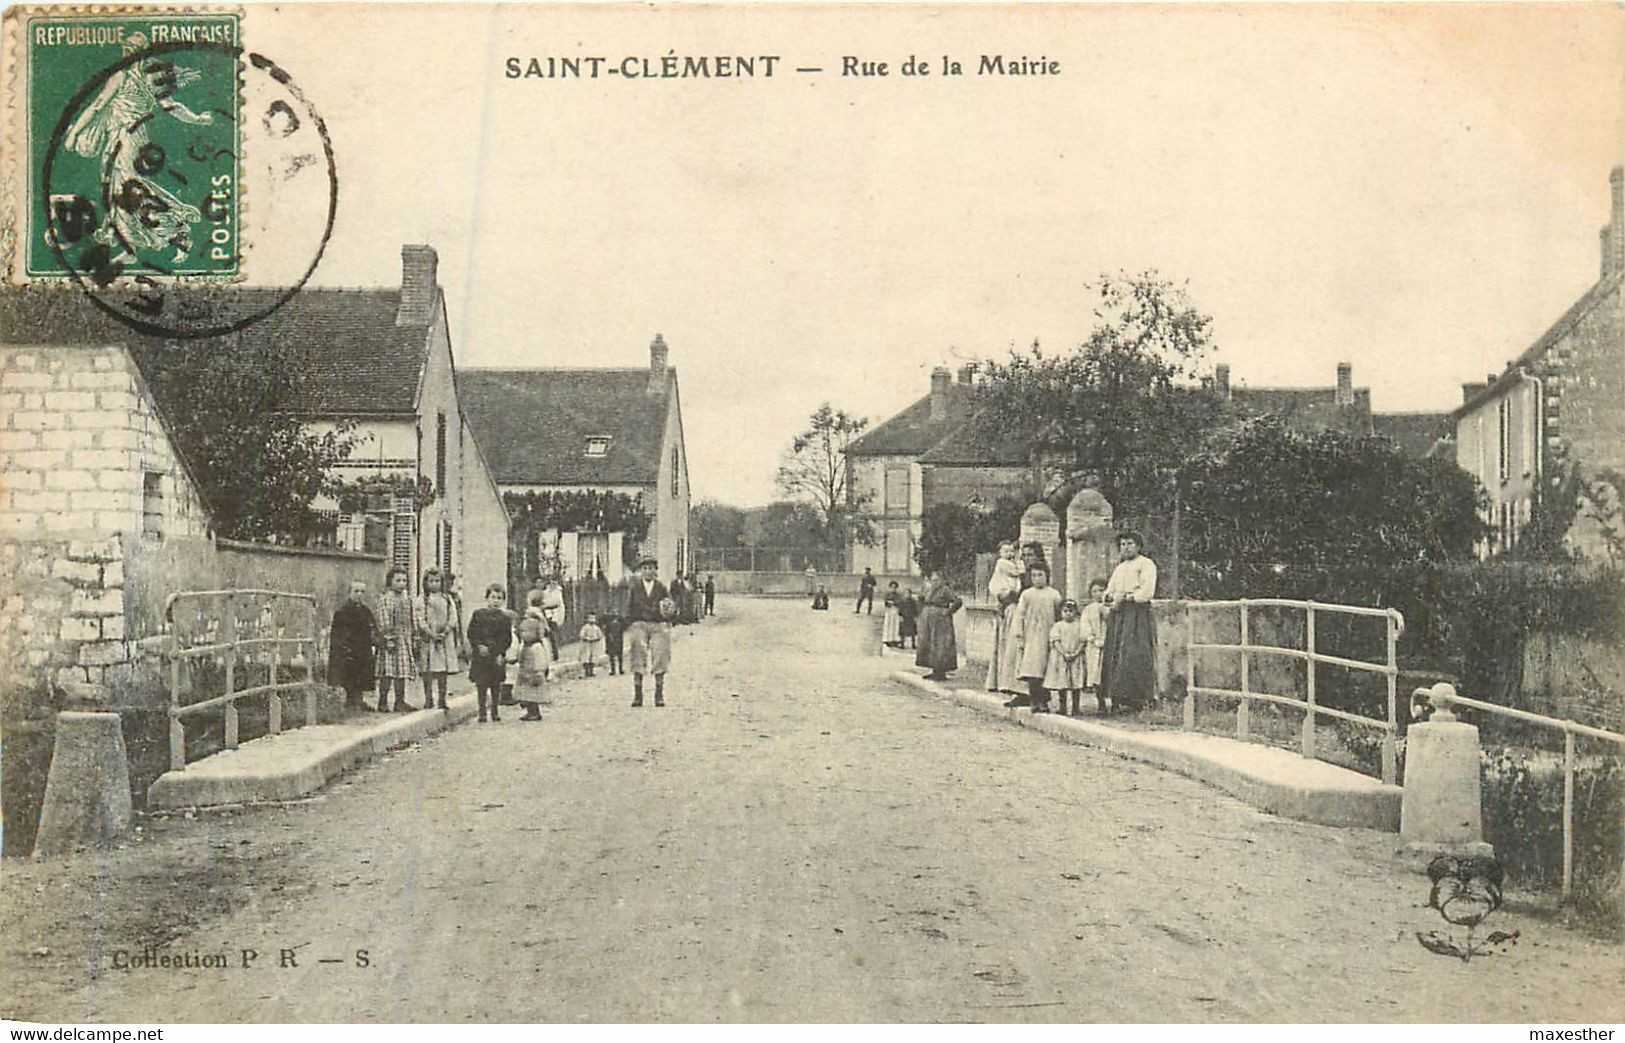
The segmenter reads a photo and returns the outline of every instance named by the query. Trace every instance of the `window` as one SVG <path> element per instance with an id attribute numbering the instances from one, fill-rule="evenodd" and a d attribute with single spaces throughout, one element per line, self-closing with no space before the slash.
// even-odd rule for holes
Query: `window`
<path id="1" fill-rule="evenodd" d="M 671 453 L 672 489 L 672 495 L 674 499 L 680 498 L 680 449 L 674 446 Z"/>
<path id="2" fill-rule="evenodd" d="M 163 484 L 163 472 L 143 472 L 143 538 L 162 542 L 164 537 L 165 523 L 165 510 Z"/>
<path id="3" fill-rule="evenodd" d="M 676 556 L 676 568 L 678 574 L 683 574 L 686 570 L 686 552 L 687 550 L 686 539 L 679 537 L 677 541 Z"/>
<path id="4" fill-rule="evenodd" d="M 886 512 L 905 514 L 909 511 L 910 497 L 910 468 L 906 465 L 886 466 L 884 478 L 884 502 Z"/>
<path id="5" fill-rule="evenodd" d="M 1511 395 L 1504 395 L 1498 401 L 1498 452 L 1497 475 L 1501 482 L 1508 481 L 1510 474 L 1511 421 Z"/>
<path id="6" fill-rule="evenodd" d="M 443 571 L 449 573 L 453 571 L 453 524 L 446 521 L 443 526 L 440 564 Z"/>
<path id="7" fill-rule="evenodd" d="M 591 436 L 586 439 L 585 455 L 589 457 L 602 457 L 606 455 L 610 444 L 610 438 L 606 436 Z"/>
<path id="8" fill-rule="evenodd" d="M 1536 433 L 1536 412 L 1540 407 L 1535 385 L 1526 383 L 1523 413 L 1523 436 L 1521 442 L 1524 454 L 1523 473 L 1525 477 L 1532 475 L 1539 449 Z"/>
<path id="9" fill-rule="evenodd" d="M 909 531 L 906 523 L 893 523 L 887 525 L 885 529 L 884 554 L 884 570 L 889 573 L 909 573 L 910 543 Z"/>
<path id="10" fill-rule="evenodd" d="M 394 498 L 392 514 L 390 559 L 391 566 L 406 569 L 410 581 L 413 568 L 413 539 L 415 518 L 414 507 L 414 498 L 410 496 L 399 496 Z"/>
<path id="11" fill-rule="evenodd" d="M 447 484 L 447 419 L 444 412 L 439 412 L 437 416 L 436 451 L 436 493 L 444 497 Z"/>

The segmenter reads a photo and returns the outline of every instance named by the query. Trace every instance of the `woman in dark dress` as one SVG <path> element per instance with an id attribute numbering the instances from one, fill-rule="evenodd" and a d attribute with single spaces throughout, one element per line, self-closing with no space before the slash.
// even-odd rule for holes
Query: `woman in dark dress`
<path id="1" fill-rule="evenodd" d="M 932 680 L 945 680 L 947 672 L 958 669 L 957 646 L 954 625 L 954 615 L 964 604 L 939 571 L 927 575 L 927 587 L 920 615 L 916 665 L 929 669 L 926 678 Z"/>

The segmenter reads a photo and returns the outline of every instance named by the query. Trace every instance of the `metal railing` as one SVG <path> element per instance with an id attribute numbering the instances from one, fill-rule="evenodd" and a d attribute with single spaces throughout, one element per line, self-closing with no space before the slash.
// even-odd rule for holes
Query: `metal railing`
<path id="1" fill-rule="evenodd" d="M 1452 706 L 1460 706 L 1564 732 L 1564 748 L 1562 897 L 1566 900 L 1571 896 L 1573 875 L 1574 783 L 1576 764 L 1575 737 L 1580 736 L 1611 742 L 1625 748 L 1625 735 L 1567 720 L 1549 717 L 1513 708 L 1485 702 L 1458 695 L 1453 685 L 1441 681 L 1431 687 L 1416 688 L 1412 700 L 1427 703 L 1440 713 L 1449 713 Z"/>
<path id="2" fill-rule="evenodd" d="M 224 706 L 225 747 L 235 750 L 239 744 L 238 700 L 263 695 L 268 697 L 268 733 L 276 734 L 282 731 L 282 695 L 303 689 L 305 725 L 317 722 L 316 694 L 309 682 L 309 665 L 315 658 L 317 635 L 316 601 L 309 595 L 267 590 L 243 589 L 177 592 L 166 598 L 164 614 L 171 638 L 165 651 L 169 669 L 169 738 L 171 770 L 183 770 L 186 765 L 184 718 Z M 182 670 L 189 661 L 210 661 L 223 663 L 225 693 L 182 704 Z M 256 658 L 267 667 L 267 683 L 236 688 L 238 663 L 246 658 L 249 666 Z M 200 626 L 193 636 L 199 643 L 185 643 L 175 609 L 192 607 Z M 283 605 L 303 605 L 296 614 L 303 622 L 291 636 L 278 611 Z M 284 661 L 283 650 L 291 645 L 295 651 L 286 664 L 292 669 L 286 679 L 278 680 Z M 241 611 L 245 607 L 253 608 L 252 620 L 245 625 Z"/>
<path id="3" fill-rule="evenodd" d="M 1239 700 L 1235 735 L 1244 741 L 1249 738 L 1251 704 L 1256 700 L 1297 707 L 1305 711 L 1299 744 L 1303 757 L 1316 759 L 1316 721 L 1321 715 L 1382 731 L 1381 776 L 1385 784 L 1397 783 L 1398 681 L 1397 642 L 1404 629 L 1404 618 L 1397 610 L 1280 599 L 1243 599 L 1230 601 L 1186 601 L 1187 651 L 1187 687 L 1183 710 L 1185 730 L 1196 730 L 1196 695 L 1209 695 Z M 1369 717 L 1317 704 L 1316 674 L 1319 663 L 1384 675 L 1387 689 L 1387 719 Z M 1384 661 L 1371 662 L 1326 654 L 1316 650 L 1316 616 L 1323 613 L 1384 619 L 1386 628 Z M 1305 698 L 1251 690 L 1250 661 L 1254 653 L 1301 659 L 1305 664 Z M 1267 644 L 1254 644 L 1250 639 L 1251 610 L 1258 608 L 1284 608 L 1304 611 L 1305 648 L 1300 649 Z M 1239 690 L 1202 686 L 1197 683 L 1196 656 L 1197 651 L 1231 651 L 1240 652 Z M 1195 610 L 1239 610 L 1240 643 L 1196 642 Z"/>

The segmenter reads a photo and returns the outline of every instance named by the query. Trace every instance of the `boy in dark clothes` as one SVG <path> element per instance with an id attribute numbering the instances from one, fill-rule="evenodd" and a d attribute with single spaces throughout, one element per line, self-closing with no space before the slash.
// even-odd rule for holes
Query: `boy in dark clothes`
<path id="1" fill-rule="evenodd" d="M 490 721 L 499 721 L 499 694 L 505 679 L 505 654 L 513 641 L 513 629 L 505 606 L 505 589 L 499 584 L 491 584 L 486 591 L 486 606 L 476 611 L 467 623 L 466 638 L 471 650 L 469 677 L 477 688 L 478 722 L 486 722 L 488 709 Z"/>
<path id="2" fill-rule="evenodd" d="M 335 612 L 332 618 L 329 637 L 328 683 L 345 691 L 347 709 L 367 710 L 362 695 L 373 687 L 375 675 L 375 651 L 380 642 L 375 615 L 365 603 L 367 585 L 360 580 L 350 583 L 348 598 Z"/>
<path id="3" fill-rule="evenodd" d="M 617 614 L 609 614 L 604 617 L 601 627 L 603 635 L 605 653 L 609 662 L 608 669 L 610 674 L 624 674 L 625 670 L 622 661 L 626 623 L 623 617 Z"/>
<path id="4" fill-rule="evenodd" d="M 899 647 L 917 647 L 918 622 L 921 606 L 920 600 L 910 589 L 899 599 L 898 608 L 900 619 L 899 635 L 900 639 Z"/>

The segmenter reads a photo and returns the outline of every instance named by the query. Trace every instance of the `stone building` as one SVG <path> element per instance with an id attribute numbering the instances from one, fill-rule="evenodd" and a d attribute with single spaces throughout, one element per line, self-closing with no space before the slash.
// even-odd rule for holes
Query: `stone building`
<path id="1" fill-rule="evenodd" d="M 1625 276 L 1625 169 L 1616 166 L 1610 174 L 1611 217 L 1601 231 L 1601 260 L 1598 279 L 1579 299 L 1505 369 L 1481 382 L 1463 383 L 1463 404 L 1452 413 L 1456 462 L 1479 480 L 1488 497 L 1487 519 L 1494 533 L 1481 549 L 1486 554 L 1510 549 L 1543 495 L 1560 479 L 1559 465 L 1574 465 L 1588 478 L 1625 467 L 1625 309 L 1620 286 Z M 1572 543 L 1585 554 L 1603 554 L 1596 525 L 1582 517 L 1569 535 Z"/>
<path id="2" fill-rule="evenodd" d="M 851 545 L 849 568 L 855 573 L 871 567 L 877 574 L 918 575 L 913 551 L 920 537 L 924 514 L 933 503 L 993 503 L 1003 496 L 1028 494 L 1032 486 L 1032 467 L 1026 447 L 1007 442 L 995 444 L 979 436 L 974 425 L 974 367 L 961 367 L 956 382 L 947 367 L 933 369 L 929 393 L 860 437 L 846 450 L 850 501 L 863 504 L 862 513 L 880 538 L 873 546 Z"/>
<path id="3" fill-rule="evenodd" d="M 464 369 L 459 375 L 459 389 L 475 441 L 490 463 L 496 484 L 504 493 L 607 492 L 639 498 L 653 521 L 640 547 L 623 546 L 623 532 L 588 529 L 552 533 L 567 579 L 600 575 L 613 583 L 623 576 L 623 562 L 641 552 L 656 557 L 662 578 L 690 570 L 689 511 L 691 498 L 677 369 L 670 364 L 668 346 L 658 333 L 650 346 L 647 368 L 529 369 Z"/>
<path id="4" fill-rule="evenodd" d="M 1306 434 L 1327 429 L 1358 436 L 1381 436 L 1390 439 L 1412 456 L 1423 457 L 1433 454 L 1450 431 L 1450 414 L 1443 412 L 1374 413 L 1369 388 L 1354 386 L 1352 363 L 1339 362 L 1333 385 L 1301 387 L 1272 387 L 1232 385 L 1229 365 L 1216 365 L 1211 388 L 1241 416 L 1277 415 L 1289 426 Z"/>

